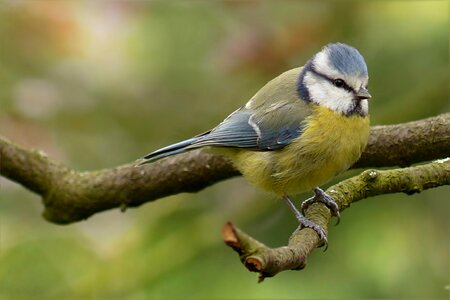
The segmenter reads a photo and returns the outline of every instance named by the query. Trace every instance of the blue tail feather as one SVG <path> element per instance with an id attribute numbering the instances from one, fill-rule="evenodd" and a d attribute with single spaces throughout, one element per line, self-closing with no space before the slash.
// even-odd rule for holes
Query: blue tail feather
<path id="1" fill-rule="evenodd" d="M 138 160 L 138 165 L 150 163 L 163 158 L 169 156 L 177 154 L 197 148 L 191 146 L 202 137 L 209 133 L 209 131 L 189 139 L 167 146 L 150 153 Z"/>

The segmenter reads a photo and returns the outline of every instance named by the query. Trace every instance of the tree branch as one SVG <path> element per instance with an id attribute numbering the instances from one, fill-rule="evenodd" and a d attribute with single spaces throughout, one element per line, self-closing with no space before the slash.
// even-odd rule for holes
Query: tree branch
<path id="1" fill-rule="evenodd" d="M 43 215 L 49 221 L 61 224 L 75 222 L 86 218 L 98 212 L 113 208 L 128 206 L 132 207 L 167 196 L 183 192 L 195 192 L 215 183 L 239 174 L 226 157 L 195 151 L 166 159 L 138 168 L 131 164 L 108 169 L 86 172 L 78 172 L 51 160 L 40 151 L 26 149 L 0 137 L 0 174 L 22 185 L 32 191 L 42 196 L 45 209 Z M 450 113 L 405 124 L 372 127 L 368 145 L 361 158 L 354 167 L 409 165 L 413 163 L 450 156 Z"/>
<path id="2" fill-rule="evenodd" d="M 450 158 L 414 167 L 381 171 L 367 170 L 358 176 L 348 179 L 330 187 L 326 190 L 335 200 L 339 206 L 341 211 L 350 206 L 350 204 L 365 198 L 382 194 L 401 192 L 408 194 L 418 193 L 426 189 L 450 184 Z M 248 270 L 259 273 L 259 283 L 267 277 L 271 277 L 284 270 L 298 270 L 304 268 L 308 257 L 317 246 L 320 241 L 319 237 L 315 231 L 309 228 L 298 228 L 291 236 L 287 246 L 276 248 L 271 248 L 256 240 L 229 223 L 223 228 L 223 238 L 226 244 L 233 248 L 239 255 L 242 262 Z M 307 209 L 306 213 L 307 217 L 327 230 L 330 219 L 330 211 L 322 204 L 316 203 Z"/>

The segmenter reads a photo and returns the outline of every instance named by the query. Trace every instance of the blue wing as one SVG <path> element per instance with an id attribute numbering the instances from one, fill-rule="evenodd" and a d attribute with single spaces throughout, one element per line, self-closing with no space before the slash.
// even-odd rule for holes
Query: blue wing
<path id="1" fill-rule="evenodd" d="M 278 122 L 274 124 L 268 122 L 267 118 L 261 117 L 249 111 L 237 111 L 231 115 L 223 122 L 207 134 L 197 139 L 189 148 L 194 148 L 206 146 L 245 148 L 256 151 L 269 151 L 283 148 L 291 141 L 300 135 L 302 131 L 301 121 L 286 123 L 285 124 Z"/>
<path id="2" fill-rule="evenodd" d="M 294 104 L 284 103 L 258 114 L 250 110 L 243 108 L 236 111 L 226 118 L 225 120 L 212 130 L 192 138 L 163 148 L 153 152 L 143 157 L 141 164 L 151 162 L 167 156 L 174 155 L 186 151 L 207 146 L 239 148 L 248 149 L 254 151 L 270 151 L 280 149 L 286 146 L 294 139 L 300 136 L 303 130 L 303 122 L 304 116 L 293 113 L 299 108 Z"/>

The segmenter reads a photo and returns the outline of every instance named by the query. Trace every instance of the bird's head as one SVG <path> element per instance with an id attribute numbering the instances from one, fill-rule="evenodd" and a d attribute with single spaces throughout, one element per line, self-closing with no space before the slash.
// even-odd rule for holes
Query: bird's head
<path id="1" fill-rule="evenodd" d="M 363 116 L 368 115 L 368 101 L 371 97 L 368 91 L 368 73 L 367 66 L 361 54 L 354 48 L 342 43 L 328 44 L 307 63 L 300 74 L 298 85 L 298 91 L 301 98 L 329 108 L 345 115 L 352 115 L 357 114 Z"/>

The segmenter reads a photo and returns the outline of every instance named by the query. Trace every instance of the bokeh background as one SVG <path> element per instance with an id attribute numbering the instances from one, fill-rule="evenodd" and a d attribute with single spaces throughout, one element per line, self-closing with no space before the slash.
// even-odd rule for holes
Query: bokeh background
<path id="1" fill-rule="evenodd" d="M 340 41 L 356 46 L 365 57 L 369 67 L 372 124 L 392 124 L 429 117 L 449 110 L 449 1 L 244 1 L 40 1 L 20 1 L 2 0 L 0 7 L 0 134 L 23 145 L 44 150 L 49 156 L 78 170 L 93 170 L 128 163 L 154 149 L 194 135 L 211 127 L 249 99 L 263 84 L 283 71 L 303 64 L 326 43 Z M 338 298 L 342 299 L 395 298 L 448 299 L 450 290 L 450 188 L 444 187 L 409 196 L 398 194 L 375 197 L 357 203 L 343 213 L 341 225 L 331 228 L 329 251 L 317 251 L 310 257 L 307 268 L 300 272 L 284 272 L 258 286 L 255 275 L 245 270 L 234 252 L 223 244 L 220 232 L 224 223 L 230 220 L 272 247 L 284 244 L 297 224 L 287 207 L 275 197 L 256 190 L 241 177 L 221 182 L 198 193 L 176 195 L 121 213 L 118 209 L 98 214 L 85 221 L 65 226 L 50 224 L 41 217 L 41 198 L 1 177 L 0 192 L 0 299 L 121 299 L 166 298 L 177 299 Z M 361 172 L 354 169 L 336 180 Z M 298 201 L 309 196 L 300 194 Z"/>

